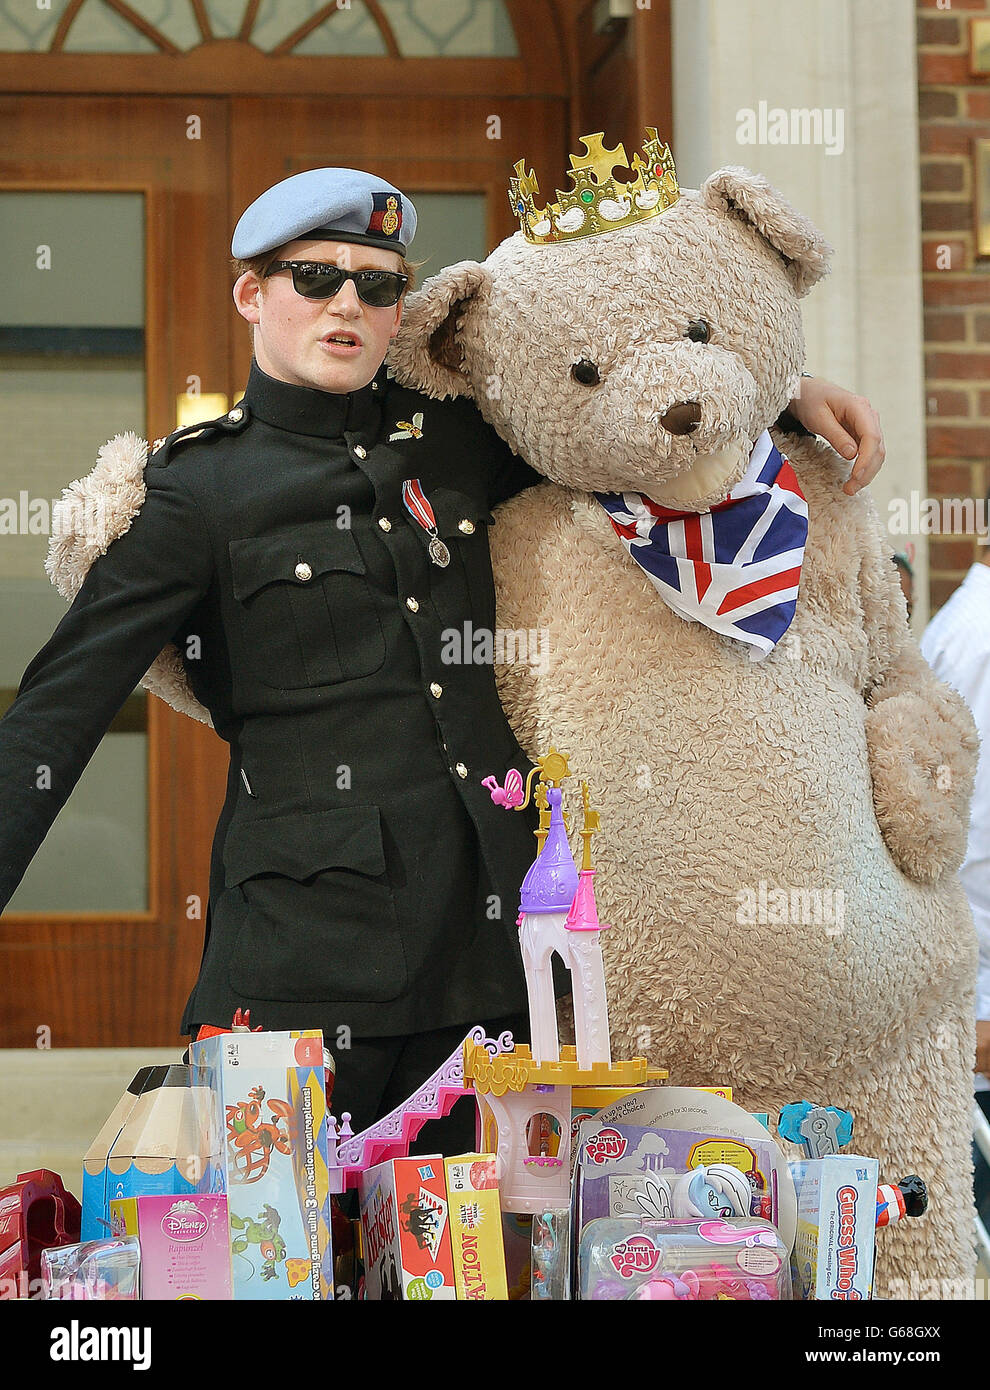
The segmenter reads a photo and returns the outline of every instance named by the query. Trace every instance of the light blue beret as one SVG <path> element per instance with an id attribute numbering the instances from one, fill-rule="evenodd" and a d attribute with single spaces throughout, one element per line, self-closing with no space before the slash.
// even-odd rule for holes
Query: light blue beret
<path id="1" fill-rule="evenodd" d="M 417 218 L 414 206 L 395 186 L 372 174 L 350 168 L 326 168 L 303 171 L 278 183 L 259 196 L 243 213 L 234 230 L 230 254 L 242 260 L 258 256 L 298 238 L 316 236 L 378 247 L 404 255 L 415 234 Z"/>

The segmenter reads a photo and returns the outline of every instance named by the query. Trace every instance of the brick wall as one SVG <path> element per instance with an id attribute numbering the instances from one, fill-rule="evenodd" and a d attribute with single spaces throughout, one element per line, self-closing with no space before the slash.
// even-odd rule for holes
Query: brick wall
<path id="1" fill-rule="evenodd" d="M 990 16 L 988 0 L 943 0 L 944 9 L 923 0 L 917 8 L 923 267 L 925 320 L 928 489 L 931 497 L 984 497 L 990 480 L 990 259 L 975 256 L 974 174 L 973 151 L 975 139 L 990 139 L 990 76 L 973 77 L 970 72 L 969 19 Z M 929 541 L 932 611 L 944 603 L 980 551 L 973 536 L 933 535 Z M 885 466 L 896 468 L 896 459 Z"/>

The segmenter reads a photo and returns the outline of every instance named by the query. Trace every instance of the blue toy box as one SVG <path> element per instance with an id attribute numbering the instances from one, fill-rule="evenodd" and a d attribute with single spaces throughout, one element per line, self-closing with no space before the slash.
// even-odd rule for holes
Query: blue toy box
<path id="1" fill-rule="evenodd" d="M 318 1029 L 286 1032 L 226 1033 L 190 1044 L 191 1081 L 208 1103 L 202 1126 L 210 1137 L 209 1150 L 221 1153 L 213 1187 L 228 1196 L 234 1300 L 328 1300 L 333 1298 L 333 1258 L 331 1241 L 325 1079 L 322 1033 Z"/>

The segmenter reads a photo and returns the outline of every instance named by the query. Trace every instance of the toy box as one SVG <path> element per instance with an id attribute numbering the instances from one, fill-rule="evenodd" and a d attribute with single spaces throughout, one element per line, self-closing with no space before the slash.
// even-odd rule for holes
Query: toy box
<path id="1" fill-rule="evenodd" d="M 717 1300 L 765 1301 L 791 1298 L 791 1287 L 786 1248 L 774 1226 L 759 1218 L 718 1218 L 706 1220 L 657 1221 L 631 1216 L 591 1220 L 582 1232 L 579 1257 L 580 1298 L 594 1300 L 712 1301 Z"/>
<path id="2" fill-rule="evenodd" d="M 470 1154 L 444 1159 L 455 1286 L 458 1300 L 507 1301 L 508 1293 L 495 1155 Z"/>
<path id="3" fill-rule="evenodd" d="M 366 1170 L 360 1177 L 360 1204 L 366 1298 L 372 1300 L 452 1300 L 456 1298 L 443 1157 L 437 1154 L 393 1159 Z"/>
<path id="4" fill-rule="evenodd" d="M 631 1214 L 662 1219 L 713 1214 L 759 1216 L 776 1224 L 778 1210 L 773 1140 L 768 1134 L 765 1140 L 743 1140 L 687 1130 L 674 1130 L 587 1121 L 580 1126 L 577 1177 L 577 1234 L 589 1220 Z M 699 1168 L 708 1168 L 717 1189 L 713 1194 L 685 1179 Z"/>
<path id="5" fill-rule="evenodd" d="M 83 1168 L 81 1239 L 85 1242 L 106 1238 L 110 1232 L 110 1199 L 140 1195 L 191 1195 L 211 1187 L 220 1149 L 211 1150 L 200 1127 L 202 1106 L 191 1085 L 190 1069 L 181 1065 L 145 1067 L 138 1071 L 85 1154 Z"/>
<path id="6" fill-rule="evenodd" d="M 137 1301 L 140 1296 L 141 1259 L 139 1241 L 135 1236 L 123 1236 L 46 1249 L 41 1252 L 40 1266 L 43 1295 L 46 1300 L 101 1301 Z"/>
<path id="7" fill-rule="evenodd" d="M 570 1300 L 571 1274 L 570 1229 L 570 1207 L 549 1209 L 532 1217 L 531 1268 L 531 1300 L 536 1301 L 566 1301 Z"/>
<path id="8" fill-rule="evenodd" d="M 843 1153 L 815 1159 L 792 1160 L 788 1165 L 797 1191 L 797 1231 L 792 1260 L 796 1296 L 806 1300 L 859 1301 L 871 1298 L 874 1260 L 879 1160 Z"/>
<path id="9" fill-rule="evenodd" d="M 189 1051 L 192 1076 L 208 1106 L 202 1125 L 221 1154 L 214 1188 L 227 1194 L 234 1298 L 258 1300 L 327 1300 L 333 1297 L 333 1258 L 330 1219 L 325 1083 L 322 1035 L 319 1030 L 225 1034 L 192 1042 Z"/>
<path id="10" fill-rule="evenodd" d="M 571 1092 L 571 1171 L 573 1171 L 578 1144 L 579 1128 L 582 1122 L 593 1119 L 600 1111 L 640 1089 L 640 1087 L 575 1087 Z"/>
<path id="11" fill-rule="evenodd" d="M 528 1301 L 531 1297 L 532 1262 L 531 1257 L 534 1217 L 529 1214 L 502 1211 L 502 1230 L 509 1301 Z"/>
<path id="12" fill-rule="evenodd" d="M 43 1249 L 79 1243 L 81 1208 L 75 1197 L 65 1189 L 62 1179 L 49 1169 L 39 1169 L 17 1175 L 16 1183 L 0 1188 L 0 1300 L 35 1298 L 41 1285 L 40 1261 Z"/>
<path id="13" fill-rule="evenodd" d="M 137 1236 L 140 1244 L 142 1273 L 140 1294 L 144 1300 L 229 1300 L 231 1296 L 231 1259 L 227 1199 L 224 1195 L 201 1195 L 195 1197 L 147 1196 L 110 1200 L 113 1236 Z"/>

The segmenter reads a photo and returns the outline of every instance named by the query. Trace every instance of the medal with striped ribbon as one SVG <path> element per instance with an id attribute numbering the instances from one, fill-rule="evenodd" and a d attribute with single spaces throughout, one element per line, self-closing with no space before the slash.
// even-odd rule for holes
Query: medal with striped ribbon
<path id="1" fill-rule="evenodd" d="M 450 552 L 438 534 L 435 515 L 432 506 L 426 497 L 419 479 L 404 480 L 402 487 L 402 494 L 404 505 L 416 521 L 430 536 L 428 551 L 431 561 L 439 567 L 446 567 L 450 562 Z"/>

